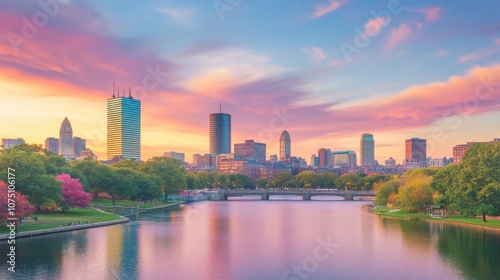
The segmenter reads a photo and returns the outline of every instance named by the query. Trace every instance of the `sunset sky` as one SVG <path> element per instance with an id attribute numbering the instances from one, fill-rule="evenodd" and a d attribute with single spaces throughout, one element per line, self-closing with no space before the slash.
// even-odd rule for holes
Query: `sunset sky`
<path id="1" fill-rule="evenodd" d="M 500 136 L 500 2 L 496 0 L 476 1 L 415 1 L 307 0 L 180 0 L 114 1 L 42 0 L 52 4 L 47 7 L 31 1 L 0 1 L 0 138 L 23 138 L 29 143 L 43 143 L 46 137 L 56 137 L 65 116 L 70 120 L 75 135 L 87 139 L 87 145 L 103 160 L 106 156 L 106 99 L 112 97 L 113 83 L 142 101 L 142 160 L 170 151 L 185 152 L 187 161 L 191 162 L 193 153 L 209 153 L 209 113 L 218 112 L 221 100 L 223 112 L 232 114 L 232 144 L 250 139 L 267 144 L 267 156 L 278 153 L 279 136 L 283 129 L 289 130 L 292 141 L 292 154 L 307 159 L 322 147 L 334 150 L 354 150 L 359 155 L 359 140 L 362 133 L 373 133 L 376 145 L 375 156 L 380 163 L 392 156 L 400 163 L 404 156 L 404 140 L 413 137 L 427 138 L 429 157 L 452 156 L 452 146 L 470 141 L 489 141 Z"/>

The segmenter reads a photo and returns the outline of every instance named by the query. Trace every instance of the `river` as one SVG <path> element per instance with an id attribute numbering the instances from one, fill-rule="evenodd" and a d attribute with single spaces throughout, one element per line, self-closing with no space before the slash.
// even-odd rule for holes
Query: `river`
<path id="1" fill-rule="evenodd" d="M 237 201 L 202 202 L 138 214 L 127 224 L 41 236 L 17 240 L 16 255 L 16 274 L 8 272 L 5 265 L 6 255 L 2 253 L 0 279 L 158 279 L 189 280 L 350 279 L 500 279 L 500 232 L 451 225 L 391 219 L 381 219 L 370 211 L 370 201 L 337 201 L 239 200 Z M 7 243 L 1 242 L 0 247 L 1 252 L 7 252 Z"/>

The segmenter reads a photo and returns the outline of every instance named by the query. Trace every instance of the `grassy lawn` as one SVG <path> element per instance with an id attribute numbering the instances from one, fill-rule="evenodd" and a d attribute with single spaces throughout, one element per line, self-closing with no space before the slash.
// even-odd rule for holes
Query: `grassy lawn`
<path id="1" fill-rule="evenodd" d="M 122 218 L 117 215 L 104 213 L 91 208 L 85 209 L 71 209 L 64 213 L 61 211 L 44 212 L 32 214 L 29 219 L 24 219 L 22 223 L 18 227 L 19 232 L 54 228 L 58 228 L 60 224 L 63 228 L 70 221 L 75 225 L 79 219 L 84 225 L 86 221 L 93 222 L 100 222 L 118 220 Z M 6 226 L 0 226 L 0 234 L 5 234 L 9 232 Z M 38 221 L 31 219 L 32 216 L 37 216 Z"/>
<path id="2" fill-rule="evenodd" d="M 390 207 L 382 206 L 376 206 L 378 207 L 374 207 L 374 211 L 377 213 L 384 213 L 390 211 L 391 209 Z"/>
<path id="3" fill-rule="evenodd" d="M 158 201 L 154 203 L 149 203 L 143 204 L 142 202 L 127 200 L 116 200 L 114 206 L 135 207 L 139 206 L 139 208 L 151 208 L 155 206 L 153 205 L 159 206 L 163 206 L 171 204 L 173 204 L 173 202 L 168 202 Z M 104 207 L 109 206 L 113 206 L 112 203 L 112 199 L 100 198 L 99 200 L 95 200 L 91 201 L 91 205 L 94 206 Z"/>
<path id="4" fill-rule="evenodd" d="M 483 220 L 479 218 L 470 218 L 458 216 L 450 216 L 447 218 L 431 218 L 429 215 L 421 213 L 408 213 L 401 211 L 397 211 L 395 212 L 377 212 L 382 216 L 401 218 L 406 218 L 418 220 L 423 219 L 421 220 L 429 219 L 427 220 L 441 221 L 445 223 L 447 222 L 460 223 L 464 224 L 482 226 L 492 228 L 500 228 L 500 220 L 489 219 L 486 223 L 481 221 Z"/>

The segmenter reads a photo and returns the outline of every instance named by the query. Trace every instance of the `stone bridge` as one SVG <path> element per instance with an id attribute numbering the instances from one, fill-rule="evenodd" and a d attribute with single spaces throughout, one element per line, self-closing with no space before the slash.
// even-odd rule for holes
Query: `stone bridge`
<path id="1" fill-rule="evenodd" d="M 269 200 L 269 197 L 273 195 L 280 195 L 301 196 L 305 200 L 310 200 L 314 196 L 337 196 L 342 197 L 346 200 L 352 200 L 356 197 L 375 197 L 375 191 L 362 191 L 340 190 L 316 190 L 312 189 L 308 190 L 278 190 L 231 190 L 209 191 L 204 192 L 207 196 L 209 200 L 228 200 L 228 197 L 233 196 L 247 196 L 251 195 L 256 196 L 260 196 L 262 200 Z"/>

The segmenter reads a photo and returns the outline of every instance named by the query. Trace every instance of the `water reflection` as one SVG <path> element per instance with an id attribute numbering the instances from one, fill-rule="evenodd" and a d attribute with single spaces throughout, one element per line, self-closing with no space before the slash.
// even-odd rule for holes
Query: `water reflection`
<path id="1" fill-rule="evenodd" d="M 180 206 L 173 209 L 161 209 L 132 216 L 130 222 L 126 224 L 17 240 L 17 279 L 124 279 L 253 280 L 280 279 L 287 270 L 298 267 L 311 279 L 402 279 L 465 279 L 493 279 L 500 274 L 500 268 L 495 265 L 500 259 L 500 233 L 440 224 L 391 219 L 381 219 L 369 211 L 370 202 L 356 201 L 240 201 L 204 202 Z M 337 245 L 320 261 L 314 262 L 314 269 L 304 270 L 304 263 L 310 262 L 321 241 L 329 239 Z M 11 279 L 6 270 L 1 270 L 0 279 Z M 0 250 L 6 253 L 8 244 L 1 242 Z M 288 279 L 302 279 L 296 274 L 289 274 Z M 5 263 L 6 257 L 3 252 L 0 259 Z"/>

